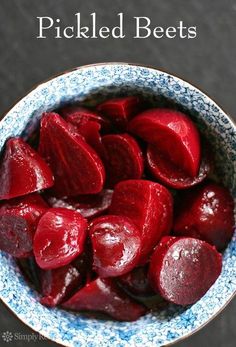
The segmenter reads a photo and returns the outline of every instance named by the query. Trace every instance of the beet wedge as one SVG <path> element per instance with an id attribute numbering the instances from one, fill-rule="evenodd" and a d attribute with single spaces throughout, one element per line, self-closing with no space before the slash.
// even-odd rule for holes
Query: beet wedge
<path id="1" fill-rule="evenodd" d="M 83 310 L 92 311 L 98 311 L 107 314 L 113 318 L 122 321 L 134 321 L 141 317 L 141 316 L 145 314 L 146 310 L 142 305 L 137 303 L 122 292 L 120 288 L 109 278 L 103 279 L 97 278 L 97 279 L 89 283 L 81 289 L 73 296 L 69 300 L 62 304 L 63 308 L 69 309 L 77 311 Z"/>
<path id="2" fill-rule="evenodd" d="M 62 301 L 67 299 L 74 294 L 75 291 L 83 285 L 83 277 L 75 267 L 71 265 L 67 265 L 57 269 L 51 270 L 41 271 L 41 282 L 42 296 L 40 300 L 41 304 L 46 305 L 44 306 L 54 307 L 62 302 Z"/>
<path id="3" fill-rule="evenodd" d="M 161 294 L 162 297 L 168 301 L 180 305 L 185 306 L 197 302 L 209 289 L 220 275 L 222 267 L 222 255 L 216 251 L 216 248 L 203 241 L 191 238 L 164 237 L 159 244 L 151 258 L 149 270 L 149 277 L 151 285 L 156 292 Z"/>
<path id="4" fill-rule="evenodd" d="M 51 170 L 45 162 L 39 155 L 39 154 L 20 138 L 11 138 L 6 142 L 6 146 L 0 166 L 0 200 L 13 198 L 25 195 L 51 187 L 53 184 L 53 178 Z"/>
<path id="5" fill-rule="evenodd" d="M 139 112 L 141 108 L 141 103 L 140 99 L 136 96 L 130 96 L 126 97 L 116 98 L 110 99 L 102 103 L 97 106 L 97 110 L 104 116 L 111 121 L 114 126 L 119 130 L 123 131 L 126 130 L 127 125 L 129 120 Z"/>
<path id="6" fill-rule="evenodd" d="M 48 207 L 44 200 L 36 193 L 6 201 L 0 203 L 0 249 L 18 258 L 24 258 L 32 255 L 33 243 L 33 237 L 40 217 L 47 211 Z"/>
<path id="7" fill-rule="evenodd" d="M 176 166 L 185 171 L 188 176 L 193 177 L 198 174 L 200 163 L 200 137 L 197 128 L 188 116 L 180 112 L 169 109 L 160 109 L 156 108 L 145 111 L 137 116 L 129 123 L 128 130 L 149 143 L 154 144 L 160 153 L 161 151 L 167 160 L 173 162 Z"/>
<path id="8" fill-rule="evenodd" d="M 58 196 L 73 196 L 81 194 L 92 194 L 100 192 L 103 187 L 105 176 L 105 171 L 102 162 L 94 150 L 73 130 L 71 126 L 64 121 L 58 114 L 52 113 L 45 113 L 42 117 L 41 123 L 39 152 L 45 159 L 53 171 L 55 179 L 55 184 L 53 188 L 54 193 Z"/>
<path id="9" fill-rule="evenodd" d="M 171 188 L 178 189 L 186 189 L 194 186 L 200 183 L 207 177 L 211 170 L 211 162 L 208 153 L 204 151 L 200 165 L 199 171 L 196 176 L 192 177 L 186 174 L 187 173 L 178 167 L 172 162 L 167 160 L 163 153 L 159 151 L 156 145 L 149 144 L 147 151 L 147 166 L 153 177 L 166 186 Z"/>
<path id="10" fill-rule="evenodd" d="M 99 124 L 101 128 L 101 131 L 105 133 L 110 132 L 111 128 L 111 122 L 107 119 L 103 117 L 97 112 L 94 110 L 89 109 L 82 106 L 75 105 L 71 105 L 63 108 L 59 111 L 59 114 L 63 116 L 65 120 L 69 122 L 78 128 L 89 122 L 95 122 Z"/>
<path id="11" fill-rule="evenodd" d="M 162 236 L 168 234 L 172 225 L 173 204 L 173 200 L 171 195 L 167 189 L 161 185 L 147 180 L 128 180 L 118 183 L 115 187 L 110 208 L 108 213 L 115 215 L 122 215 L 130 218 L 138 227 L 141 233 L 142 241 L 140 264 L 145 263 L 148 259 L 148 257 Z"/>
<path id="12" fill-rule="evenodd" d="M 93 250 L 93 267 L 100 277 L 116 277 L 121 275 L 130 271 L 138 264 L 141 250 L 141 237 L 139 229 L 137 227 L 129 218 L 121 216 L 115 216 L 109 215 L 107 216 L 103 216 L 93 220 L 89 227 L 89 233 Z"/>
<path id="13" fill-rule="evenodd" d="M 46 196 L 46 200 L 51 207 L 60 207 L 78 211 L 84 218 L 90 219 L 98 216 L 106 212 L 110 206 L 113 192 L 113 190 L 105 189 L 98 193 L 99 194 L 81 195 L 76 197 L 66 198 L 59 198 L 51 196 Z"/>
<path id="14" fill-rule="evenodd" d="M 63 208 L 51 208 L 42 216 L 38 224 L 36 232 L 34 236 L 33 245 L 33 250 L 37 264 L 43 269 L 54 269 L 68 264 L 83 252 L 86 236 L 87 222 L 79 212 Z"/>
<path id="15" fill-rule="evenodd" d="M 174 235 L 178 236 L 193 237 L 201 239 L 215 246 L 219 250 L 223 250 L 232 238 L 235 224 L 234 217 L 234 204 L 233 199 L 229 191 L 225 188 L 214 183 L 207 183 L 201 187 L 198 187 L 189 191 L 182 195 L 174 221 L 173 229 Z"/>
<path id="16" fill-rule="evenodd" d="M 108 187 L 114 187 L 114 185 L 121 181 L 129 179 L 138 179 L 142 177 L 144 167 L 143 162 L 143 157 L 142 152 L 138 144 L 134 138 L 127 134 L 111 135 L 107 135 L 102 138 L 102 143 L 104 147 L 104 160 L 107 176 L 107 183 Z"/>

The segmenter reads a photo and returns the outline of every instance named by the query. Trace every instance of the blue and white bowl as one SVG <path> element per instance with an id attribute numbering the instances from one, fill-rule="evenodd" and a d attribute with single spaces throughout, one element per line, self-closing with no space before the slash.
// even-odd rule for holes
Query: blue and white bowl
<path id="1" fill-rule="evenodd" d="M 22 99 L 11 109 L 0 123 L 0 150 L 8 137 L 19 136 L 28 137 L 38 124 L 42 112 L 55 109 L 67 103 L 79 101 L 93 104 L 111 96 L 134 94 L 139 94 L 159 105 L 165 104 L 167 99 L 187 111 L 198 125 L 200 130 L 211 143 L 216 156 L 218 174 L 229 189 L 236 200 L 236 127 L 226 114 L 206 95 L 188 83 L 167 73 L 152 68 L 123 63 L 107 63 L 102 64 L 86 66 L 64 73 L 40 85 L 34 89 Z M 224 253 L 222 274 L 202 299 L 192 306 L 185 309 L 172 305 L 155 313 L 150 313 L 135 322 L 130 323 L 96 319 L 58 309 L 50 309 L 43 306 L 39 303 L 39 294 L 27 284 L 14 261 L 11 257 L 4 253 L 0 253 L 1 276 L 0 281 L 1 299 L 24 323 L 44 336 L 65 346 L 88 347 L 144 347 L 168 345 L 193 333 L 202 327 L 220 312 L 233 297 L 236 292 L 236 234 Z"/>

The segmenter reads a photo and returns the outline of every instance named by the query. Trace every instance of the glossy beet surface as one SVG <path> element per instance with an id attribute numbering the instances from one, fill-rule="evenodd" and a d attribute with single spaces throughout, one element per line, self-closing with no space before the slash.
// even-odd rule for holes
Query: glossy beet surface
<path id="1" fill-rule="evenodd" d="M 159 184 L 146 180 L 127 180 L 117 184 L 114 190 L 111 206 L 109 210 L 111 214 L 118 215 L 122 215 L 130 218 L 138 227 L 141 233 L 142 239 L 141 257 L 140 260 L 141 263 L 147 261 L 149 255 L 162 236 L 168 234 L 172 225 L 173 203 L 171 195 L 167 189 Z"/>
<path id="2" fill-rule="evenodd" d="M 122 131 L 126 129 L 128 122 L 132 117 L 140 111 L 141 105 L 140 99 L 138 97 L 134 96 L 129 96 L 127 97 L 126 97 L 110 99 L 98 105 L 97 110 L 104 116 L 111 121 L 116 128 Z"/>
<path id="3" fill-rule="evenodd" d="M 234 218 L 234 205 L 232 197 L 227 189 L 214 183 L 208 183 L 203 186 L 185 193 L 181 199 L 179 208 L 177 210 L 173 229 L 176 236 L 185 236 L 198 238 L 206 241 L 216 246 L 220 250 L 225 248 L 232 237 L 235 223 Z"/>
<path id="4" fill-rule="evenodd" d="M 64 121 L 58 114 L 52 113 L 47 113 L 43 115 L 41 122 L 40 139 L 39 151 L 52 169 L 55 179 L 54 192 L 59 196 L 73 196 L 81 194 L 88 194 L 97 193 L 101 191 L 103 187 L 105 177 L 105 173 L 103 165 L 100 159 L 94 150 L 73 130 L 71 126 Z"/>
<path id="5" fill-rule="evenodd" d="M 36 193 L 25 196 L 0 203 L 0 249 L 10 254 L 15 257 L 28 257 L 32 252 L 32 244 L 33 236 L 37 226 L 39 219 L 46 211 L 48 207 L 44 200 Z"/>
<path id="6" fill-rule="evenodd" d="M 156 292 L 161 294 L 162 297 L 168 301 L 176 304 L 185 306 L 196 302 L 203 296 L 214 283 L 220 274 L 222 266 L 222 258 L 221 254 L 217 252 L 215 248 L 203 241 L 191 238 L 164 237 L 159 244 L 151 258 L 149 273 L 150 282 L 153 288 Z"/>
<path id="7" fill-rule="evenodd" d="M 43 159 L 39 156 L 37 152 L 33 149 L 20 138 L 12 138 L 7 141 L 6 146 L 0 166 L 0 200 L 13 198 L 21 196 L 44 189 L 51 187 L 53 184 L 53 179 L 52 172 Z"/>
<path id="8" fill-rule="evenodd" d="M 93 110 L 84 107 L 73 105 L 72 106 L 68 106 L 60 110 L 59 113 L 61 115 L 69 122 L 75 126 L 80 128 L 80 127 L 89 122 L 95 122 L 101 125 L 101 130 L 104 132 L 109 132 L 111 129 L 111 125 L 109 120 L 103 117 L 97 112 Z"/>
<path id="9" fill-rule="evenodd" d="M 122 321 L 134 321 L 141 317 L 147 311 L 144 307 L 136 302 L 130 298 L 123 292 L 118 287 L 110 278 L 103 279 L 97 278 L 97 279 L 89 283 L 84 287 L 77 292 L 73 297 L 63 304 L 63 307 L 68 309 L 75 310 L 86 310 L 99 311 L 105 313 L 109 315 L 113 318 Z"/>
<path id="10" fill-rule="evenodd" d="M 130 271 L 138 264 L 141 248 L 141 241 L 142 243 L 140 232 L 136 225 L 126 217 L 109 215 L 107 216 L 103 216 L 96 219 L 89 225 L 89 232 L 92 244 L 94 261 L 93 264 L 94 269 L 100 277 L 114 277 L 119 276 Z"/>
<path id="11" fill-rule="evenodd" d="M 68 264 L 80 254 L 83 252 L 86 235 L 87 222 L 86 221 L 79 212 L 61 208 L 50 208 L 43 216 L 40 220 L 34 237 L 33 248 L 37 264 L 43 269 L 54 269 Z"/>
<path id="12" fill-rule="evenodd" d="M 169 187 L 176 189 L 184 189 L 189 188 L 198 184 L 202 182 L 208 175 L 211 169 L 211 162 L 207 153 L 204 153 L 201 161 L 199 171 L 196 176 L 192 177 L 186 174 L 183 170 L 176 166 L 173 162 L 166 160 L 166 157 L 158 150 L 157 146 L 150 144 L 147 150 L 147 166 L 153 177 L 159 181 L 163 184 Z"/>
<path id="13" fill-rule="evenodd" d="M 188 116 L 180 112 L 169 109 L 160 109 L 156 108 L 145 111 L 133 119 L 129 124 L 128 129 L 134 134 L 139 136 L 146 141 L 153 144 L 165 157 L 166 161 L 170 161 L 185 172 L 189 176 L 193 177 L 198 174 L 200 162 L 200 140 L 197 128 Z"/>
<path id="14" fill-rule="evenodd" d="M 79 272 L 74 266 L 70 265 L 65 266 L 57 269 L 51 270 L 41 271 L 41 283 L 42 297 L 40 300 L 41 303 L 47 306 L 52 307 L 56 306 L 64 300 L 68 299 L 83 283 L 83 279 L 81 274 Z"/>
<path id="15" fill-rule="evenodd" d="M 61 207 L 66 208 L 80 212 L 83 217 L 90 219 L 100 215 L 106 212 L 110 206 L 113 192 L 113 190 L 107 189 L 103 189 L 100 193 L 96 194 L 86 195 L 81 195 L 77 197 L 65 198 L 58 198 L 50 196 L 46 197 L 48 204 L 52 207 Z"/>
<path id="16" fill-rule="evenodd" d="M 104 147 L 104 153 L 105 151 L 104 159 L 107 177 L 107 185 L 113 187 L 117 183 L 123 180 L 132 179 L 137 179 L 141 178 L 143 171 L 143 159 L 142 152 L 138 144 L 134 138 L 127 134 L 121 134 L 117 135 L 107 135 L 102 138 L 102 143 Z"/>
<path id="17" fill-rule="evenodd" d="M 120 276 L 118 280 L 122 287 L 123 288 L 133 295 L 145 297 L 146 296 L 154 295 L 154 292 L 150 285 L 148 277 L 148 266 L 146 265 L 147 266 L 137 267 L 130 272 Z"/>

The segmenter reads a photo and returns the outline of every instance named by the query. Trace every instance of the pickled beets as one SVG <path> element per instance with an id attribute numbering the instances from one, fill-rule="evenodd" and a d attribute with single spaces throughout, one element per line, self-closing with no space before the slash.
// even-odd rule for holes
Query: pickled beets
<path id="1" fill-rule="evenodd" d="M 10 138 L 6 142 L 0 165 L 0 249 L 14 257 L 38 289 L 40 282 L 41 304 L 51 307 L 60 306 L 68 310 L 100 312 L 120 321 L 135 321 L 148 311 L 138 300 L 150 307 L 150 297 L 157 295 L 168 302 L 184 306 L 195 303 L 207 292 L 220 275 L 222 266 L 222 252 L 231 240 L 235 226 L 234 213 L 234 201 L 228 189 L 207 179 L 214 168 L 211 158 L 209 146 L 205 145 L 196 126 L 189 116 L 181 112 L 165 108 L 144 109 L 146 103 L 137 96 L 127 96 L 105 100 L 93 109 L 79 104 L 66 106 L 54 112 L 44 113 L 41 119 L 38 152 L 20 138 Z M 33 264 L 33 271 L 29 270 L 27 264 Z M 29 142 L 36 146 L 32 137 Z"/>

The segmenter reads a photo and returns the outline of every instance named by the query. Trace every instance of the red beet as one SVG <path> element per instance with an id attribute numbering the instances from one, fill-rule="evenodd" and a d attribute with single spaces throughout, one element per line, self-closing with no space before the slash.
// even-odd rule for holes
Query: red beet
<path id="1" fill-rule="evenodd" d="M 137 225 L 141 232 L 142 238 L 142 244 L 140 264 L 145 262 L 155 246 L 162 236 L 168 234 L 172 225 L 172 218 L 173 200 L 171 195 L 167 189 L 159 184 L 146 180 L 127 180 L 117 184 L 114 191 L 111 205 L 109 210 L 110 214 L 127 216 Z"/>
<path id="2" fill-rule="evenodd" d="M 140 255 L 141 245 L 141 240 L 140 231 L 133 222 L 126 217 L 109 215 L 107 216 L 103 216 L 93 220 L 89 227 L 89 232 L 93 249 L 93 267 L 100 277 L 114 277 L 119 276 L 132 270 L 138 263 Z"/>
<path id="3" fill-rule="evenodd" d="M 132 179 L 137 179 L 141 178 L 143 171 L 143 159 L 141 150 L 138 144 L 130 135 L 126 134 L 119 135 L 107 135 L 102 138 L 102 142 L 104 147 L 105 157 L 104 155 L 104 160 L 107 176 L 107 186 L 113 187 L 117 183 L 123 180 Z"/>
<path id="4" fill-rule="evenodd" d="M 65 300 L 72 295 L 73 295 L 75 290 L 82 286 L 83 282 L 82 276 L 79 272 L 74 266 L 70 265 L 65 266 L 54 270 L 41 271 L 41 279 L 42 297 L 40 300 L 41 304 L 51 307 L 53 307 Z"/>
<path id="5" fill-rule="evenodd" d="M 150 109 L 140 114 L 129 123 L 128 130 L 137 135 L 149 143 L 155 144 L 156 148 L 166 157 L 166 161 L 170 161 L 185 172 L 189 177 L 194 177 L 198 174 L 200 163 L 200 140 L 197 128 L 188 116 L 180 112 L 169 109 Z"/>
<path id="6" fill-rule="evenodd" d="M 54 269 L 68 264 L 80 254 L 83 252 L 86 235 L 87 222 L 86 221 L 79 212 L 61 208 L 51 208 L 44 214 L 40 220 L 34 237 L 33 248 L 37 264 L 43 269 Z"/>
<path id="7" fill-rule="evenodd" d="M 137 303 L 120 290 L 116 284 L 109 278 L 103 279 L 97 278 L 97 279 L 89 283 L 84 287 L 78 291 L 75 295 L 62 305 L 64 308 L 79 311 L 77 310 L 99 311 L 105 313 L 109 315 L 113 318 L 122 321 L 134 321 L 141 317 L 141 316 L 145 314 L 146 310 L 142 305 Z"/>
<path id="8" fill-rule="evenodd" d="M 89 121 L 95 122 L 101 125 L 101 129 L 105 132 L 109 132 L 111 129 L 111 125 L 109 120 L 103 117 L 101 117 L 99 113 L 93 110 L 84 107 L 78 106 L 74 105 L 76 106 L 68 106 L 60 110 L 59 112 L 66 120 L 74 125 L 74 126 L 79 127 L 85 124 Z"/>
<path id="9" fill-rule="evenodd" d="M 146 296 L 154 295 L 154 293 L 150 285 L 149 280 L 147 275 L 148 273 L 148 269 L 147 264 L 146 266 L 138 267 L 134 269 L 130 272 L 123 275 L 118 278 L 119 282 L 122 286 L 124 288 L 133 295 L 145 297 Z"/>
<path id="10" fill-rule="evenodd" d="M 103 165 L 100 159 L 96 153 L 58 114 L 52 113 L 47 113 L 43 115 L 41 122 L 40 139 L 39 151 L 48 163 L 54 174 L 55 180 L 54 191 L 57 196 L 73 196 L 81 194 L 91 194 L 100 192 L 102 190 L 105 177 L 105 173 Z"/>
<path id="11" fill-rule="evenodd" d="M 89 195 L 82 195 L 77 197 L 65 198 L 58 198 L 50 196 L 46 198 L 48 202 L 51 207 L 61 207 L 66 208 L 80 212 L 83 217 L 90 219 L 98 216 L 106 212 L 109 207 L 110 206 L 113 192 L 113 190 L 105 189 L 99 193 L 94 195 L 93 194 Z"/>
<path id="12" fill-rule="evenodd" d="M 30 256 L 32 253 L 32 244 L 33 236 L 37 226 L 38 221 L 42 215 L 49 208 L 39 194 L 35 193 L 26 196 L 5 201 L 0 203 L 0 249 L 12 255 L 12 256 L 22 258 Z"/>
<path id="13" fill-rule="evenodd" d="M 215 248 L 203 241 L 191 238 L 164 237 L 159 244 L 151 258 L 149 272 L 149 277 L 151 285 L 156 292 L 161 294 L 163 298 L 170 302 L 184 306 L 195 303 L 197 301 L 205 294 L 214 283 L 220 274 L 222 266 L 222 258 L 221 254 L 217 252 Z"/>
<path id="14" fill-rule="evenodd" d="M 129 96 L 127 97 L 126 97 L 110 99 L 104 102 L 97 106 L 97 109 L 102 115 L 111 120 L 111 121 L 119 130 L 123 131 L 125 130 L 129 120 L 136 114 L 137 114 L 141 107 L 141 103 L 139 98 L 135 96 Z"/>
<path id="15" fill-rule="evenodd" d="M 192 191 L 190 191 L 185 193 L 181 200 L 181 203 L 177 211 L 174 224 L 174 234 L 178 236 L 195 237 L 207 241 L 207 242 L 216 246 L 219 251 L 225 248 L 232 237 L 235 223 L 234 218 L 234 203 L 229 191 L 225 188 L 214 183 L 209 183 Z"/>
<path id="16" fill-rule="evenodd" d="M 184 172 L 183 170 L 176 166 L 173 162 L 166 160 L 166 157 L 158 149 L 155 145 L 149 145 L 147 152 L 147 164 L 150 171 L 154 177 L 167 186 L 176 189 L 185 189 L 191 187 L 200 183 L 206 178 L 209 173 L 211 169 L 211 163 L 207 154 L 208 153 L 204 153 L 201 162 L 198 174 L 194 177 L 191 177 Z"/>
<path id="17" fill-rule="evenodd" d="M 51 187 L 53 184 L 53 177 L 50 169 L 41 157 L 26 143 L 20 138 L 12 138 L 7 141 L 5 151 L 0 166 L 0 200 L 13 198 L 21 196 L 44 189 Z"/>

